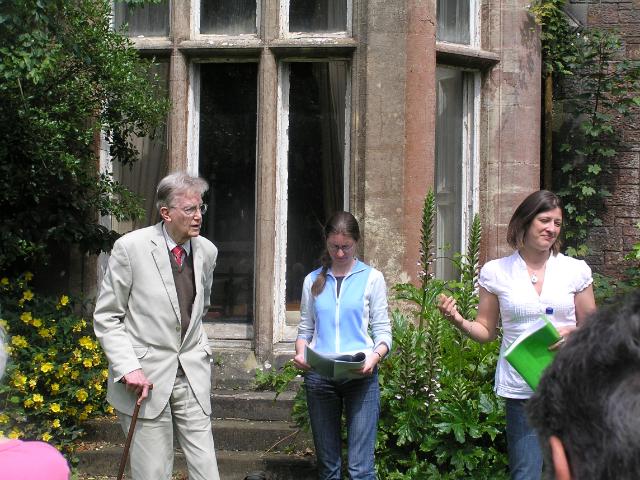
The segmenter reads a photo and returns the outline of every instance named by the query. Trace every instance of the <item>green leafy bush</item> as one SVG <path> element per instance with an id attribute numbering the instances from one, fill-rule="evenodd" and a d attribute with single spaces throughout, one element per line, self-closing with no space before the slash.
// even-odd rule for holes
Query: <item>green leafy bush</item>
<path id="1" fill-rule="evenodd" d="M 75 313 L 78 305 L 66 295 L 54 298 L 37 295 L 30 288 L 32 274 L 26 273 L 15 279 L 0 278 L 0 289 L 2 301 L 1 323 L 6 333 L 6 342 L 9 353 L 9 360 L 5 374 L 0 383 L 0 435 L 12 438 L 39 439 L 50 442 L 68 455 L 73 451 L 72 441 L 83 434 L 82 423 L 91 417 L 114 412 L 105 403 L 107 371 L 106 360 L 93 334 L 90 321 Z"/>
<path id="2" fill-rule="evenodd" d="M 53 245 L 76 245 L 84 252 L 108 251 L 117 237 L 116 233 L 99 224 L 97 215 L 111 215 L 120 220 L 138 217 L 141 211 L 138 200 L 109 174 L 98 170 L 98 152 L 101 134 L 108 141 L 110 158 L 127 166 L 137 160 L 138 154 L 132 138 L 151 135 L 164 120 L 168 106 L 157 80 L 150 81 L 151 61 L 141 59 L 129 40 L 111 28 L 111 2 L 107 0 L 22 0 L 0 2 L 0 169 L 0 207 L 3 212 L 3 221 L 0 225 L 0 270 L 14 275 L 48 262 Z"/>
<path id="3" fill-rule="evenodd" d="M 420 286 L 402 284 L 395 287 L 399 299 L 411 302 L 415 308 L 409 316 L 396 310 L 392 315 L 394 347 L 393 353 L 380 365 L 381 411 L 376 456 L 377 473 L 384 479 L 457 479 L 461 478 L 494 479 L 508 478 L 506 451 L 504 405 L 493 393 L 493 379 L 498 353 L 498 343 L 479 344 L 468 339 L 446 321 L 437 308 L 438 294 L 445 293 L 455 296 L 460 314 L 469 319 L 475 318 L 478 300 L 477 291 L 479 252 L 481 233 L 479 218 L 475 218 L 470 231 L 467 255 L 456 254 L 452 260 L 461 274 L 458 281 L 445 282 L 434 278 L 431 269 L 433 262 L 433 233 L 435 205 L 433 193 L 429 193 L 424 204 L 421 249 L 422 280 Z"/>

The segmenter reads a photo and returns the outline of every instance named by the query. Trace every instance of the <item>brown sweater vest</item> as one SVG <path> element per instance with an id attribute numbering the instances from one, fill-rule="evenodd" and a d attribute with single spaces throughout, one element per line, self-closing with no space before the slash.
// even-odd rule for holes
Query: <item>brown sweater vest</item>
<path id="1" fill-rule="evenodd" d="M 181 338 L 183 339 L 188 328 L 195 298 L 195 285 L 193 265 L 193 258 L 191 254 L 183 258 L 182 266 L 178 267 L 173 254 L 168 250 L 171 263 L 172 271 L 178 299 L 181 318 Z"/>

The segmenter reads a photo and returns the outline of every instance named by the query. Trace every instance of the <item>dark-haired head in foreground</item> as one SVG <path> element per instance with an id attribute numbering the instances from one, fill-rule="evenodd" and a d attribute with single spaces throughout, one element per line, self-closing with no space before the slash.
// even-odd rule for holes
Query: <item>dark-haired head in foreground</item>
<path id="1" fill-rule="evenodd" d="M 543 377 L 527 408 L 532 426 L 538 431 L 545 456 L 548 478 L 583 480 L 628 480 L 640 478 L 640 292 L 622 299 L 611 307 L 601 309 L 588 319 L 585 325 L 573 333 Z"/>

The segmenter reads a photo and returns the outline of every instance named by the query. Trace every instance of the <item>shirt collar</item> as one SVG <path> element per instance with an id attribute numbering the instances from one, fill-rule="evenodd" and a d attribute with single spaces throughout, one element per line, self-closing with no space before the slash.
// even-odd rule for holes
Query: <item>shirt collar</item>
<path id="1" fill-rule="evenodd" d="M 167 231 L 164 221 L 162 227 L 164 236 L 168 249 L 171 251 L 174 247 L 178 245 L 171 237 Z M 191 245 L 190 238 L 188 241 L 180 245 L 183 247 L 187 255 L 190 255 Z"/>

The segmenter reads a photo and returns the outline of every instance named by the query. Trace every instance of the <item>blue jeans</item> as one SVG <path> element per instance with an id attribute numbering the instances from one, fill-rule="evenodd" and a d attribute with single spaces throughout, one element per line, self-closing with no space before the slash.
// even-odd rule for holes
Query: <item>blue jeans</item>
<path id="1" fill-rule="evenodd" d="M 525 410 L 526 400 L 506 398 L 506 426 L 508 451 L 511 480 L 540 480 L 542 473 L 543 458 L 537 434 L 534 429 L 530 426 L 527 419 Z"/>
<path id="2" fill-rule="evenodd" d="M 359 379 L 335 381 L 310 371 L 305 374 L 305 384 L 307 401 L 318 466 L 318 479 L 323 480 L 341 480 L 341 453 L 342 449 L 341 432 L 341 422 L 343 407 L 346 415 L 348 458 L 348 469 L 351 480 L 376 480 L 374 454 L 380 406 L 380 395 L 377 370 L 373 375 Z"/>

